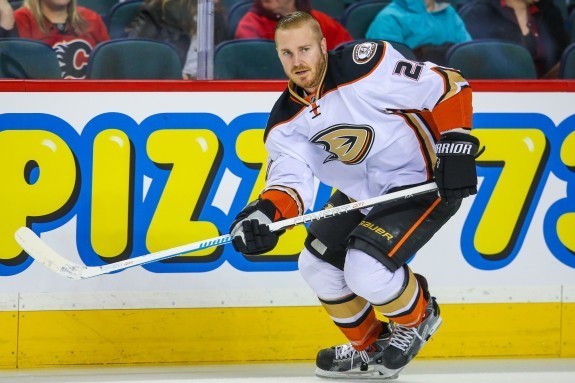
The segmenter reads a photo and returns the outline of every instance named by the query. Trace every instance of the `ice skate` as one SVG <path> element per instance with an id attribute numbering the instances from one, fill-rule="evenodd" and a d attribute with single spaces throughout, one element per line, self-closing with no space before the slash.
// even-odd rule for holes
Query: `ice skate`
<path id="1" fill-rule="evenodd" d="M 423 346 L 437 330 L 441 324 L 440 309 L 434 297 L 430 297 L 425 311 L 424 320 L 416 327 L 410 328 L 391 322 L 391 334 L 388 346 L 384 351 L 382 356 L 384 365 L 390 373 L 395 373 L 396 377 L 403 369 L 417 354 Z"/>
<path id="2" fill-rule="evenodd" d="M 390 337 L 390 331 L 387 323 L 384 323 L 382 331 L 377 340 L 365 350 L 361 351 L 356 351 L 350 343 L 320 350 L 316 359 L 316 375 L 323 378 L 348 379 L 393 379 L 398 376 L 393 372 L 389 373 L 382 363 L 382 359 L 383 353 L 388 344 Z"/>

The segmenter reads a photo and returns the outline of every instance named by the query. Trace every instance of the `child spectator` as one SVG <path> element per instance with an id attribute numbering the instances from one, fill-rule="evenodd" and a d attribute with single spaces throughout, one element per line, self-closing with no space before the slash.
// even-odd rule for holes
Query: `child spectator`
<path id="1" fill-rule="evenodd" d="M 70 79 L 78 79 L 85 78 L 87 63 L 93 48 L 99 43 L 110 39 L 100 15 L 86 8 L 77 6 L 77 0 L 25 0 L 23 6 L 13 13 L 16 29 L 4 26 L 4 18 L 10 12 L 4 13 L 6 0 L 0 0 L 0 25 L 5 29 L 4 34 L 16 35 L 20 37 L 44 42 L 53 48 L 59 60 L 63 78 Z"/>
<path id="2" fill-rule="evenodd" d="M 550 0 L 477 0 L 463 6 L 460 12 L 467 28 L 473 39 L 499 39 L 522 45 L 530 51 L 540 78 L 556 78 L 562 52 L 569 43 L 569 37 L 564 27 L 564 21 L 560 9 Z"/>
<path id="3" fill-rule="evenodd" d="M 129 38 L 147 38 L 171 43 L 178 50 L 183 67 L 183 79 L 195 79 L 197 75 L 197 37 L 196 33 L 197 25 L 197 0 L 144 0 L 143 6 L 138 15 L 126 29 Z M 215 4 L 214 27 L 214 46 L 226 38 L 226 25 L 224 13 L 216 0 Z"/>
<path id="4" fill-rule="evenodd" d="M 235 35 L 236 39 L 249 38 L 261 38 L 273 40 L 274 36 L 275 28 L 279 19 L 283 16 L 296 11 L 304 11 L 310 13 L 319 23 L 323 33 L 327 41 L 327 49 L 330 50 L 344 42 L 351 41 L 352 37 L 346 29 L 338 22 L 326 14 L 316 10 L 312 10 L 310 0 L 254 0 L 254 4 L 239 22 Z"/>
<path id="5" fill-rule="evenodd" d="M 439 3 L 434 0 L 395 0 L 382 9 L 373 20 L 366 33 L 366 39 L 378 39 L 405 44 L 413 50 L 419 60 L 426 61 L 432 61 L 438 64 L 445 64 L 445 54 L 450 45 L 457 43 L 471 41 L 471 36 L 467 31 L 463 22 L 453 7 L 447 3 Z"/>

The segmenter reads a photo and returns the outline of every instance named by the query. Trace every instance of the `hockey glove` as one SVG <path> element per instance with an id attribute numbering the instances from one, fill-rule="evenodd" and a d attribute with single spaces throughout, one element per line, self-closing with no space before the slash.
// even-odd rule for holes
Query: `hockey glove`
<path id="1" fill-rule="evenodd" d="M 437 161 L 434 175 L 440 197 L 448 203 L 477 193 L 477 177 L 475 163 L 475 159 L 479 154 L 479 140 L 475 137 L 465 133 L 453 132 L 443 134 L 436 146 Z"/>
<path id="2" fill-rule="evenodd" d="M 232 244 L 236 251 L 240 252 L 246 255 L 258 255 L 272 250 L 277 244 L 279 237 L 285 231 L 275 232 L 271 232 L 268 225 L 273 222 L 276 212 L 276 207 L 270 200 L 264 199 L 259 199 L 249 204 L 240 212 L 231 226 Z"/>

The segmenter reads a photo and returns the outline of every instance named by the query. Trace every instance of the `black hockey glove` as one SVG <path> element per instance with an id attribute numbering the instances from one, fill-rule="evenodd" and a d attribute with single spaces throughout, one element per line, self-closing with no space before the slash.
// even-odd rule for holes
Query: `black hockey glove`
<path id="1" fill-rule="evenodd" d="M 231 226 L 232 244 L 236 251 L 240 252 L 246 255 L 258 255 L 272 250 L 277 245 L 280 235 L 286 231 L 271 232 L 268 225 L 273 222 L 276 211 L 276 207 L 270 200 L 264 199 L 259 199 L 247 205 L 238 215 Z"/>
<path id="2" fill-rule="evenodd" d="M 437 161 L 434 174 L 439 194 L 444 201 L 449 202 L 464 198 L 477 193 L 477 177 L 475 163 L 475 159 L 479 154 L 479 140 L 475 137 L 465 133 L 453 132 L 443 134 L 436 146 Z"/>

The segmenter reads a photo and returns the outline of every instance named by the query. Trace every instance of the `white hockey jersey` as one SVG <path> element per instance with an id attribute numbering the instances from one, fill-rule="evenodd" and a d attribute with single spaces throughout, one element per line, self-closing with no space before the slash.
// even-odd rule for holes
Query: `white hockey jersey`
<path id="1" fill-rule="evenodd" d="M 458 128 L 471 129 L 471 88 L 458 71 L 438 66 L 432 63 L 407 60 L 387 42 L 365 42 L 329 52 L 325 75 L 316 95 L 308 103 L 302 89 L 291 82 L 277 101 L 270 115 L 264 138 L 269 157 L 266 187 L 260 197 L 272 199 L 284 218 L 301 214 L 310 207 L 314 193 L 314 176 L 324 183 L 338 189 L 352 199 L 360 200 L 380 195 L 395 187 L 425 182 L 432 178 L 436 159 L 433 147 L 441 132 Z"/>

